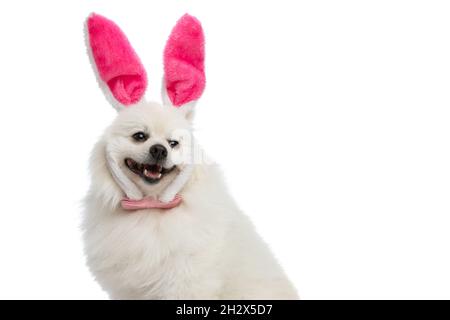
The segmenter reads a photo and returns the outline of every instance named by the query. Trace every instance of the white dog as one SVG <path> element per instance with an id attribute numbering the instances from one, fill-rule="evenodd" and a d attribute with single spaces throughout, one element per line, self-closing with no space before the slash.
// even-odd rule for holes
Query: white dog
<path id="1" fill-rule="evenodd" d="M 114 299 L 296 299 L 296 291 L 248 219 L 238 208 L 228 193 L 218 167 L 205 159 L 192 139 L 191 129 L 192 107 L 204 89 L 204 41 L 200 22 L 189 15 L 183 16 L 173 30 L 164 51 L 164 93 L 166 100 L 163 105 L 142 101 L 147 84 L 145 70 L 122 31 L 112 21 L 93 13 L 86 22 L 88 47 L 100 85 L 119 112 L 117 117 L 94 148 L 91 160 L 91 188 L 86 198 L 83 222 L 85 251 L 89 268 L 103 288 Z"/>

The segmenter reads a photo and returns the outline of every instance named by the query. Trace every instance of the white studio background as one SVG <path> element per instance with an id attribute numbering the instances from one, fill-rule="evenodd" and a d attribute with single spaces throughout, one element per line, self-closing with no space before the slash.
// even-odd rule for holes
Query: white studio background
<path id="1" fill-rule="evenodd" d="M 1 155 L 0 160 L 0 298 L 106 299 L 85 266 L 79 229 L 80 203 L 88 187 L 87 168 L 89 153 L 96 140 L 115 115 L 98 88 L 85 51 L 83 35 L 83 21 L 92 10 L 114 20 L 123 28 L 146 66 L 149 76 L 148 98 L 159 99 L 163 46 L 172 26 L 187 11 L 202 20 L 207 40 L 207 87 L 202 100 L 197 106 L 196 128 L 197 136 L 205 148 L 222 166 L 232 193 L 243 210 L 250 216 L 285 268 L 304 299 L 341 299 L 450 298 L 450 2 L 444 1 L 117 1 L 7 1 L 0 3 L 0 86 L 2 113 L 0 120 Z"/>

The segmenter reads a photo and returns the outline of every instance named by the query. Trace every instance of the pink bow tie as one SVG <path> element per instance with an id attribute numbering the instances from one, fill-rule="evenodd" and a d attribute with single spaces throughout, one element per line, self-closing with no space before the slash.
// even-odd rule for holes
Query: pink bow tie
<path id="1" fill-rule="evenodd" d="M 121 202 L 122 208 L 126 210 L 131 211 L 146 209 L 155 209 L 153 208 L 162 209 L 170 209 L 178 206 L 182 202 L 182 198 L 178 193 L 174 198 L 174 199 L 167 203 L 161 202 L 161 201 L 151 197 L 144 198 L 140 200 L 132 200 L 125 197 Z"/>

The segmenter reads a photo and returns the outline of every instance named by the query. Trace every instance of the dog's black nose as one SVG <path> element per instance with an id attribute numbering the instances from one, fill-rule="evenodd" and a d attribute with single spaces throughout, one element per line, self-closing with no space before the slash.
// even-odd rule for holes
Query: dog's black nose
<path id="1" fill-rule="evenodd" d="M 149 152 L 150 152 L 151 157 L 156 161 L 159 161 L 164 160 L 167 158 L 168 152 L 166 148 L 162 145 L 160 144 L 156 144 L 151 147 Z"/>

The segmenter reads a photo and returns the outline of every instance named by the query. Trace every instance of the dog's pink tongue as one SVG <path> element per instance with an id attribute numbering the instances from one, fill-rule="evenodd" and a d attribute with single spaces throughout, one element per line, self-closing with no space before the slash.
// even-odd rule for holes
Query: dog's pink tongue
<path id="1" fill-rule="evenodd" d="M 162 178 L 161 177 L 161 173 L 159 172 L 153 172 L 148 170 L 144 170 L 144 175 L 149 178 L 156 179 Z"/>
<path id="2" fill-rule="evenodd" d="M 126 198 L 121 201 L 122 208 L 126 210 L 131 211 L 146 209 L 155 209 L 153 208 L 162 209 L 170 209 L 175 207 L 179 205 L 182 201 L 181 196 L 177 194 L 171 202 L 165 203 L 151 197 L 144 198 L 140 200 L 133 200 Z"/>

